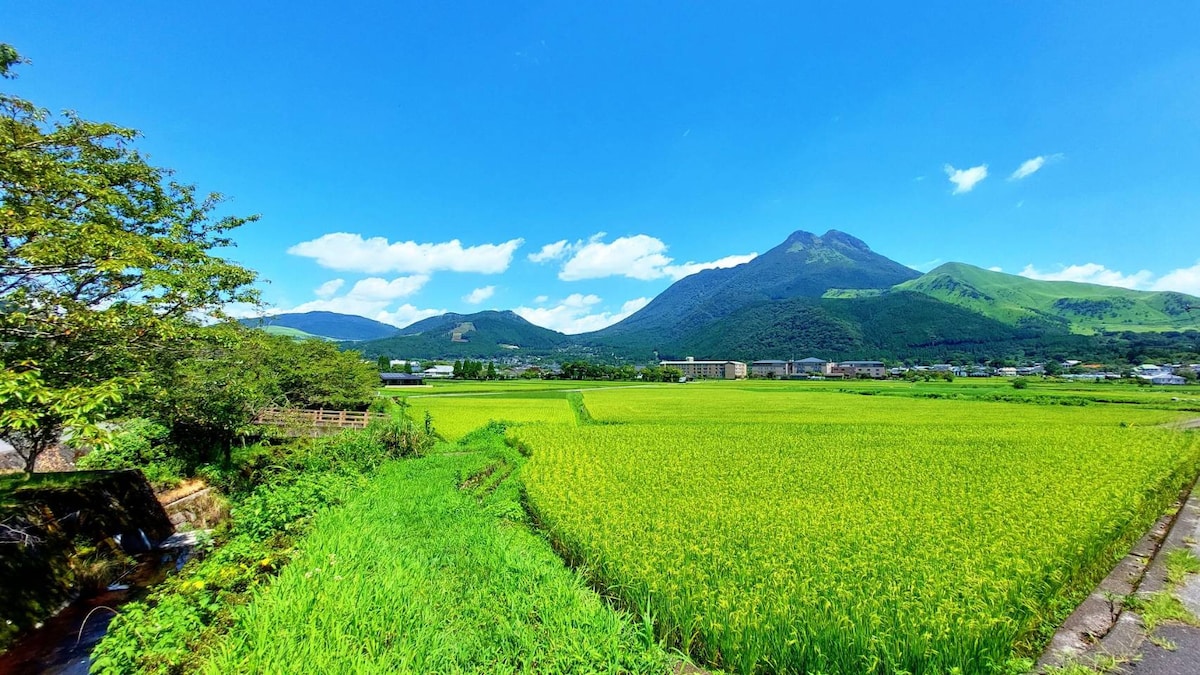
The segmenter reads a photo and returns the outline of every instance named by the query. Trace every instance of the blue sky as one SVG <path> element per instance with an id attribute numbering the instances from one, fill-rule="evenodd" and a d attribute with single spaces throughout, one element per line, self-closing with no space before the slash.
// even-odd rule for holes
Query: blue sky
<path id="1" fill-rule="evenodd" d="M 24 3 L 7 5 L 0 37 L 33 61 L 3 87 L 38 104 L 140 129 L 142 150 L 188 182 L 229 195 L 228 211 L 263 216 L 239 232 L 231 256 L 263 274 L 265 299 L 277 310 L 330 308 L 403 324 L 441 310 L 516 309 L 536 323 L 571 332 L 598 328 L 637 308 L 678 278 L 707 264 L 732 265 L 779 243 L 794 229 L 848 231 L 889 257 L 922 270 L 953 260 L 1035 276 L 1200 292 L 1200 3 L 1188 2 L 928 3 L 408 3 L 384 8 L 354 3 Z"/>

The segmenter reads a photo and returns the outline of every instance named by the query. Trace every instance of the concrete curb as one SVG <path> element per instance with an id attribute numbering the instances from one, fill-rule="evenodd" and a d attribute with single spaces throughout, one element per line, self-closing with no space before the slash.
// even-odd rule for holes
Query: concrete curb
<path id="1" fill-rule="evenodd" d="M 1101 658 L 1133 659 L 1138 653 L 1147 637 L 1140 618 L 1135 612 L 1125 610 L 1118 596 L 1145 595 L 1167 588 L 1165 554 L 1200 538 L 1200 493 L 1196 489 L 1200 480 L 1194 482 L 1172 511 L 1158 520 L 1154 525 L 1064 623 L 1056 633 L 1038 662 L 1034 672 L 1044 672 L 1049 668 L 1075 663 L 1087 666 L 1093 665 Z M 1196 601 L 1200 604 L 1200 582 L 1194 579 L 1198 588 Z"/>

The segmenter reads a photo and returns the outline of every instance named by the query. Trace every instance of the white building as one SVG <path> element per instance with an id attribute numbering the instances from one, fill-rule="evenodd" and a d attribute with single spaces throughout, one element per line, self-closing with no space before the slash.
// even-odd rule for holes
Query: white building
<path id="1" fill-rule="evenodd" d="M 449 365 L 436 365 L 425 369 L 423 372 L 427 378 L 453 378 L 453 366 Z"/>

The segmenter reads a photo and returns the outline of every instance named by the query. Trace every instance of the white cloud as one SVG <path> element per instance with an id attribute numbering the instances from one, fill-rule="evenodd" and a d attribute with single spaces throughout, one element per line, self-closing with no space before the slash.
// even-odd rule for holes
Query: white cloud
<path id="1" fill-rule="evenodd" d="M 594 312 L 595 307 L 603 300 L 594 294 L 581 294 L 577 293 L 569 296 L 555 306 L 534 308 L 521 306 L 515 309 L 516 313 L 532 323 L 568 334 L 574 334 L 598 330 L 621 320 L 640 309 L 650 302 L 651 298 L 644 297 L 626 301 L 618 312 Z"/>
<path id="2" fill-rule="evenodd" d="M 994 266 L 987 268 L 989 271 L 998 272 L 1003 272 L 1003 271 L 1002 267 L 998 266 Z"/>
<path id="3" fill-rule="evenodd" d="M 1151 290 L 1170 290 L 1185 293 L 1196 296 L 1200 296 L 1200 261 L 1191 267 L 1176 269 L 1164 275 L 1154 282 Z"/>
<path id="4" fill-rule="evenodd" d="M 1148 288 L 1153 279 L 1153 275 L 1149 270 L 1144 270 L 1131 274 L 1125 274 L 1115 270 L 1111 270 L 1098 263 L 1087 263 L 1063 267 L 1056 271 L 1039 271 L 1032 264 L 1025 267 L 1018 275 L 1033 279 L 1060 281 L 1070 281 L 1120 287 L 1132 289 L 1144 289 Z"/>
<path id="5" fill-rule="evenodd" d="M 337 278 L 323 283 L 314 290 L 315 295 L 320 298 L 328 298 L 334 295 L 344 284 L 346 280 Z"/>
<path id="6" fill-rule="evenodd" d="M 463 297 L 463 301 L 469 304 L 478 304 L 492 297 L 494 294 L 496 287 L 490 285 L 474 289 L 467 295 Z"/>
<path id="7" fill-rule="evenodd" d="M 384 323 L 403 328 L 417 321 L 446 313 L 449 310 L 441 309 L 421 309 L 407 303 L 392 311 L 380 311 L 373 318 Z"/>
<path id="8" fill-rule="evenodd" d="M 391 312 L 387 309 L 394 301 L 418 293 L 430 279 L 427 275 L 412 275 L 389 280 L 376 277 L 365 278 L 356 282 L 350 290 L 341 295 L 329 295 L 288 308 L 275 307 L 250 311 L 245 307 L 232 307 L 234 311 L 243 316 L 256 316 L 317 311 L 325 311 L 369 317 L 392 325 L 403 326 L 416 320 L 446 312 L 439 309 L 419 309 L 408 303 Z M 322 284 L 318 291 L 324 290 L 329 284 Z"/>
<path id="9" fill-rule="evenodd" d="M 743 255 L 731 255 L 714 261 L 703 263 L 690 262 L 680 265 L 668 265 L 662 270 L 673 279 L 677 280 L 703 270 L 733 267 L 750 261 L 757 257 L 757 252 Z"/>
<path id="10" fill-rule="evenodd" d="M 1128 274 L 1110 269 L 1098 263 L 1089 263 L 1066 266 L 1056 271 L 1048 272 L 1038 270 L 1032 265 L 1028 265 L 1018 274 L 1032 279 L 1073 281 L 1121 287 L 1137 290 L 1160 291 L 1172 291 L 1200 296 L 1200 260 L 1194 266 L 1175 269 L 1157 277 L 1151 271 L 1143 270 Z"/>
<path id="11" fill-rule="evenodd" d="M 709 262 L 691 262 L 675 265 L 672 258 L 666 255 L 667 245 L 657 238 L 642 234 L 618 238 L 609 243 L 602 241 L 604 234 L 600 233 L 590 238 L 586 243 L 578 242 L 570 247 L 574 252 L 563 266 L 558 275 L 561 280 L 570 281 L 620 276 L 642 280 L 650 280 L 668 277 L 676 280 L 705 269 L 731 267 L 752 260 L 758 254 L 733 255 Z"/>
<path id="12" fill-rule="evenodd" d="M 538 252 L 530 254 L 527 257 L 531 262 L 540 263 L 560 258 L 567 254 L 570 247 L 568 240 L 560 240 L 560 241 L 544 245 Z"/>
<path id="13" fill-rule="evenodd" d="M 969 192 L 980 182 L 986 178 L 988 174 L 988 165 L 984 164 L 966 169 L 957 169 L 949 164 L 945 164 L 944 169 L 949 179 L 956 186 L 952 194 L 961 194 Z"/>
<path id="14" fill-rule="evenodd" d="M 534 298 L 533 302 L 539 304 L 547 302 L 550 298 L 546 295 L 539 295 Z"/>
<path id="15" fill-rule="evenodd" d="M 501 273 L 509 267 L 515 250 L 523 244 L 523 239 L 517 238 L 498 244 L 487 244 L 465 247 L 456 239 L 442 243 L 419 243 L 412 241 L 391 243 L 384 237 L 364 238 L 357 234 L 340 232 L 327 234 L 313 240 L 299 243 L 287 249 L 290 254 L 314 259 L 322 267 L 373 274 L 395 272 L 428 274 L 437 271 L 471 272 L 487 274 Z"/>
<path id="16" fill-rule="evenodd" d="M 1062 158 L 1063 154 L 1059 153 L 1047 156 L 1037 156 L 1025 161 L 1009 176 L 1008 180 L 1014 181 L 1023 179 L 1037 172 L 1046 164 Z"/>

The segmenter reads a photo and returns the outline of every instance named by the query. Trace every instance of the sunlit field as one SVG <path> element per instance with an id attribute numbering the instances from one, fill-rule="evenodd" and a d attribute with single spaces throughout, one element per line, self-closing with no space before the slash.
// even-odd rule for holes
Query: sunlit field
<path id="1" fill-rule="evenodd" d="M 1035 654 L 1055 627 L 1165 508 L 1200 464 L 1197 436 L 1162 426 L 1180 418 L 1178 394 L 1127 387 L 1031 388 L 1024 404 L 983 399 L 1004 389 L 968 384 L 740 382 L 668 385 L 584 392 L 582 419 L 565 398 L 494 395 L 410 399 L 414 410 L 430 410 L 438 427 L 456 435 L 491 421 L 513 420 L 509 435 L 532 455 L 524 474 L 528 503 L 565 556 L 627 607 L 653 618 L 658 637 L 707 663 L 740 672 L 765 671 L 863 673 L 1003 672 L 1014 657 Z M 1090 399 L 1064 405 L 1043 400 L 1053 396 L 1095 396 L 1095 391 L 1141 399 L 1137 404 L 1103 404 Z M 930 391 L 957 395 L 926 399 Z"/>

